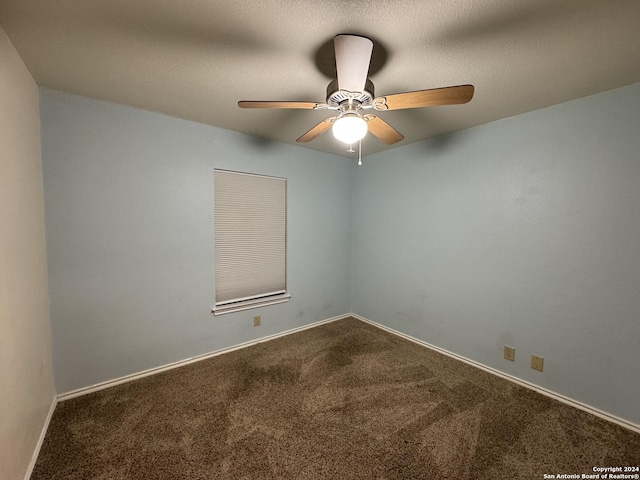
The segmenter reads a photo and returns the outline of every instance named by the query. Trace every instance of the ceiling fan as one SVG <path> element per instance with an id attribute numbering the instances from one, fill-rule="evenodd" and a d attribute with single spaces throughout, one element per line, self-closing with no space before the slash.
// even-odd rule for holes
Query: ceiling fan
<path id="1" fill-rule="evenodd" d="M 328 85 L 326 103 L 294 101 L 238 101 L 238 107 L 246 108 L 293 109 L 336 110 L 338 114 L 322 121 L 298 138 L 296 142 L 310 142 L 331 128 L 335 137 L 340 141 L 350 145 L 362 140 L 368 131 L 387 144 L 391 145 L 402 140 L 404 136 L 374 113 L 365 113 L 370 109 L 378 112 L 382 111 L 468 103 L 474 95 L 474 85 L 463 85 L 393 94 L 379 97 L 374 97 L 374 85 L 367 77 L 374 43 L 368 38 L 356 35 L 341 34 L 334 37 L 337 78 Z"/>

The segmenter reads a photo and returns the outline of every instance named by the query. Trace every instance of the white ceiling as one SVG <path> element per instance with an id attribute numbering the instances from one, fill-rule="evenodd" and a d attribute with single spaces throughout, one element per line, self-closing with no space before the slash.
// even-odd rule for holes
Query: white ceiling
<path id="1" fill-rule="evenodd" d="M 640 0 L 244 0 L 234 1 L 212 0 L 0 0 L 0 22 L 34 77 L 42 86 L 150 110 L 258 136 L 294 144 L 297 137 L 330 114 L 319 111 L 281 110 L 249 110 L 237 108 L 237 100 L 285 100 L 324 101 L 333 63 L 332 38 L 339 33 L 355 33 L 373 38 L 375 45 L 370 75 L 378 95 L 470 83 L 477 88 L 470 104 L 386 112 L 379 115 L 406 136 L 402 145 L 640 81 Z M 346 155 L 345 148 L 328 133 L 304 147 Z M 391 148 L 369 134 L 362 143 L 365 154 Z"/>

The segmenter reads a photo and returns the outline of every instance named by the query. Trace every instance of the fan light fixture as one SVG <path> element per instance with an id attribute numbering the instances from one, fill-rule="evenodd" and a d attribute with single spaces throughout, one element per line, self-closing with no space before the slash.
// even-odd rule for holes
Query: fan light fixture
<path id="1" fill-rule="evenodd" d="M 360 116 L 354 113 L 346 114 L 338 118 L 333 122 L 332 131 L 335 138 L 340 141 L 347 144 L 353 144 L 364 138 L 368 130 L 366 121 Z"/>
<path id="2" fill-rule="evenodd" d="M 335 62 L 337 78 L 332 80 L 327 87 L 326 103 L 307 101 L 239 101 L 238 106 L 242 108 L 322 110 L 334 111 L 335 115 L 320 121 L 295 141 L 302 143 L 310 142 L 331 129 L 336 139 L 349 145 L 357 144 L 369 132 L 388 145 L 392 145 L 403 140 L 404 136 L 380 117 L 377 112 L 467 103 L 472 99 L 474 92 L 474 85 L 462 85 L 391 94 L 375 98 L 373 83 L 367 78 L 370 68 L 373 49 L 373 41 L 360 35 L 340 34 L 334 37 Z M 353 148 L 347 151 L 353 154 Z"/>

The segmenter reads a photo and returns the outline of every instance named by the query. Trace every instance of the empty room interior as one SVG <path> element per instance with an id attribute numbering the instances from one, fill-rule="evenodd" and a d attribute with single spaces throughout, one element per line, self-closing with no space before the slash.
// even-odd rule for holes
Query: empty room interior
<path id="1" fill-rule="evenodd" d="M 0 479 L 428 479 L 640 478 L 640 2 L 635 0 L 423 1 L 260 2 L 139 0 L 46 2 L 1 0 L 0 9 Z"/>

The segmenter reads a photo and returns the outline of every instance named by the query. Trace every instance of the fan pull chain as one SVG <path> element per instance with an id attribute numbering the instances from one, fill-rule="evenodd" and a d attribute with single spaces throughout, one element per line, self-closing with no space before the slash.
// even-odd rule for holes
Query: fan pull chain
<path id="1" fill-rule="evenodd" d="M 347 151 L 349 153 L 353 153 L 356 151 L 353 148 L 352 144 L 349 144 L 349 147 Z"/>
<path id="2" fill-rule="evenodd" d="M 362 164 L 361 156 L 362 152 L 361 144 L 361 140 L 359 140 L 359 147 L 358 151 L 359 155 L 358 165 L 361 166 Z"/>

